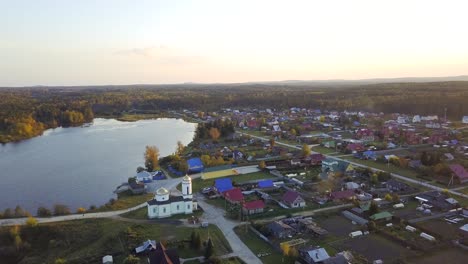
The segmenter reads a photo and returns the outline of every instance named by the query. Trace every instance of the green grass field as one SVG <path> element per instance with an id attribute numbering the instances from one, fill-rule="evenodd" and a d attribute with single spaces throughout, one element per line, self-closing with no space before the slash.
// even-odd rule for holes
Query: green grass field
<path id="1" fill-rule="evenodd" d="M 233 182 L 240 183 L 246 182 L 248 181 L 266 179 L 275 178 L 275 176 L 265 172 L 253 172 L 255 173 L 243 174 L 237 175 L 219 178 L 218 179 L 226 178 L 230 178 Z M 198 192 L 205 187 L 209 187 L 214 185 L 215 179 L 213 179 L 203 180 L 199 178 L 192 181 L 192 186 L 193 192 Z"/>
<path id="2" fill-rule="evenodd" d="M 154 196 L 154 194 L 147 194 L 133 195 L 129 192 L 124 192 L 120 194 L 119 193 L 118 199 L 117 199 L 112 203 L 108 203 L 97 208 L 97 209 L 90 211 L 91 212 L 97 212 L 112 211 L 125 209 L 133 207 L 148 201 L 149 200 L 151 200 Z"/>
<path id="3" fill-rule="evenodd" d="M 10 233 L 11 227 L 0 227 L 0 248 L 5 249 L 11 248 L 10 253 L 0 252 L 0 257 L 2 264 L 17 263 L 53 263 L 58 258 L 65 259 L 68 264 L 79 263 L 100 263 L 102 256 L 110 254 L 114 256 L 115 263 L 121 263 L 124 258 L 130 254 L 131 249 L 148 239 L 166 242 L 168 247 L 178 248 L 179 257 L 186 258 L 203 255 L 203 249 L 198 251 L 190 248 L 188 243 L 180 241 L 188 240 L 194 228 L 156 223 L 152 224 L 136 224 L 108 219 L 89 219 L 41 225 L 32 228 L 21 227 L 19 231 L 21 242 L 19 251 L 15 249 Z M 223 255 L 232 251 L 228 243 L 221 232 L 216 226 L 211 225 L 207 228 L 196 228 L 204 242 L 209 237 L 213 240 L 216 255 Z"/>
<path id="4" fill-rule="evenodd" d="M 263 263 L 274 264 L 280 264 L 287 263 L 283 255 L 273 249 L 271 246 L 261 239 L 254 233 L 249 229 L 245 227 L 236 227 L 235 230 L 236 233 L 239 237 L 255 255 L 262 253 L 271 253 L 270 255 L 260 258 Z M 282 262 L 284 258 L 285 262 Z"/>

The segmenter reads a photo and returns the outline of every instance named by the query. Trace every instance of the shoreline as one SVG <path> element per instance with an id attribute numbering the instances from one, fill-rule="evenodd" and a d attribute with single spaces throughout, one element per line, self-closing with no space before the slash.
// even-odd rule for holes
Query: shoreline
<path id="1" fill-rule="evenodd" d="M 89 122 L 85 122 L 78 124 L 67 126 L 63 126 L 49 127 L 45 129 L 39 134 L 34 135 L 30 137 L 24 138 L 15 139 L 7 140 L 0 140 L 0 145 L 5 145 L 11 143 L 19 143 L 23 141 L 31 139 L 42 136 L 44 132 L 50 129 L 63 128 L 84 127 L 82 126 L 92 125 L 93 121 L 97 118 L 110 119 L 114 119 L 118 121 L 125 122 L 136 122 L 142 120 L 149 120 L 153 119 L 155 120 L 164 118 L 168 118 L 181 119 L 187 122 L 194 123 L 199 123 L 199 121 L 194 119 L 188 118 L 184 116 L 171 113 L 167 112 L 156 114 L 133 114 L 111 115 L 100 115 L 96 116 Z"/>

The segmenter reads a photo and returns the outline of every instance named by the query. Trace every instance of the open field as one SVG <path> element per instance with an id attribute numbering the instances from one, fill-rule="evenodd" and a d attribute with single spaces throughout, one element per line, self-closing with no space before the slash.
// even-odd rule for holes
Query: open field
<path id="1" fill-rule="evenodd" d="M 414 258 L 407 259 L 407 263 L 418 264 L 438 264 L 442 263 L 459 264 L 463 264 L 467 263 L 468 256 L 468 252 L 462 249 L 455 247 L 450 247 L 452 248 L 447 248 L 426 254 L 422 257 Z"/>
<path id="2" fill-rule="evenodd" d="M 382 237 L 376 234 L 370 234 L 368 235 L 362 236 L 355 238 L 349 238 L 339 242 L 334 245 L 343 250 L 348 249 L 352 250 L 366 257 L 370 261 L 380 259 L 384 261 L 384 263 L 393 263 L 398 259 L 403 259 L 416 254 L 412 251 L 407 249 L 401 245 L 389 240 Z"/>
<path id="3" fill-rule="evenodd" d="M 143 225 L 108 219 L 90 219 L 41 225 L 32 228 L 24 227 L 20 228 L 19 232 L 23 247 L 21 251 L 8 251 L 13 245 L 10 234 L 10 228 L 0 228 L 0 247 L 8 250 L 0 252 L 0 258 L 4 264 L 15 263 L 52 263 L 58 258 L 63 258 L 69 263 L 98 263 L 104 255 L 112 254 L 116 263 L 120 263 L 129 254 L 131 249 L 148 239 L 153 239 L 157 241 L 166 241 L 168 247 L 177 247 L 180 257 L 186 258 L 203 255 L 203 250 L 198 251 L 190 248 L 188 243 L 182 242 L 183 248 L 175 241 L 187 240 L 194 229 L 189 227 L 169 225 L 158 223 Z M 207 228 L 196 228 L 204 241 L 210 236 L 214 243 L 216 255 L 224 255 L 231 251 L 230 246 L 219 229 L 211 225 Z"/>

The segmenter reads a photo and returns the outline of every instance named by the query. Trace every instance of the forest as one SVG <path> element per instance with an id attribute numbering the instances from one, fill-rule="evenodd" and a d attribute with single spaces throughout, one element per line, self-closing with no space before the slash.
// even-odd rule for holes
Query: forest
<path id="1" fill-rule="evenodd" d="M 5 143 L 29 138 L 39 135 L 46 129 L 61 126 L 76 126 L 91 121 L 95 117 L 118 117 L 125 113 L 159 113 L 169 110 L 189 109 L 203 111 L 216 111 L 227 107 L 264 108 L 282 109 L 292 107 L 303 107 L 327 110 L 358 110 L 389 113 L 399 112 L 409 114 L 432 115 L 443 115 L 446 107 L 448 117 L 453 120 L 459 120 L 468 113 L 468 82 L 454 81 L 450 82 L 360 84 L 352 85 L 326 84 L 317 85 L 273 83 L 269 84 L 205 84 L 104 86 L 68 87 L 46 87 L 0 88 L 0 142 Z"/>

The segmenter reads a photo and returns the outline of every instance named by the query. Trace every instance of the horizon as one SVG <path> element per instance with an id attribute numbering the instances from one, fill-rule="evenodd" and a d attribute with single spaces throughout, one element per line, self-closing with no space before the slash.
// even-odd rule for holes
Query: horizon
<path id="1" fill-rule="evenodd" d="M 456 76 L 425 76 L 417 77 L 413 76 L 388 78 L 382 77 L 363 79 L 328 79 L 306 80 L 281 80 L 259 81 L 233 82 L 185 82 L 163 83 L 134 83 L 112 84 L 113 83 L 105 84 L 94 84 L 72 85 L 44 85 L 40 84 L 23 86 L 0 86 L 0 88 L 30 88 L 53 87 L 90 87 L 103 86 L 101 87 L 110 86 L 136 86 L 140 85 L 145 86 L 159 86 L 172 85 L 176 86 L 191 85 L 234 85 L 263 84 L 273 84 L 271 85 L 286 83 L 290 82 L 291 84 L 300 83 L 339 83 L 360 84 L 360 82 L 372 84 L 391 83 L 420 83 L 443 82 L 458 82 L 456 81 L 468 82 L 468 75 L 458 75 Z M 457 78 L 463 79 L 461 81 Z"/>
<path id="2" fill-rule="evenodd" d="M 247 1 L 223 2 L 209 0 L 192 2 L 141 1 L 136 4 L 128 1 L 49 1 L 20 1 L 1 3 L 0 30 L 2 37 L 0 49 L 0 87 L 63 86 L 77 86 L 199 83 L 204 84 L 250 83 L 275 82 L 289 80 L 353 80 L 411 78 L 434 78 L 430 76 L 459 76 L 468 74 L 468 36 L 463 33 L 468 20 L 464 13 L 468 4 L 462 1 L 439 2 L 435 1 L 393 1 L 389 3 L 378 3 L 369 0 L 349 1 L 298 1 L 293 4 L 271 1 L 260 1 L 252 3 Z"/>

